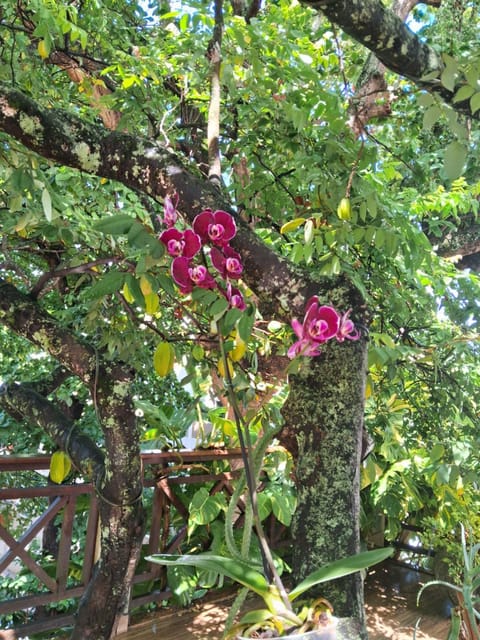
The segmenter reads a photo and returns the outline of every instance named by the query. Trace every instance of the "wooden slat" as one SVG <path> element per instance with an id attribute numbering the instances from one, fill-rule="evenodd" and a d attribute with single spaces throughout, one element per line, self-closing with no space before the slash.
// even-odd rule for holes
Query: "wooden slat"
<path id="1" fill-rule="evenodd" d="M 66 590 L 67 581 L 69 570 L 71 548 L 73 527 L 76 505 L 76 499 L 72 495 L 64 508 L 60 540 L 56 562 L 56 574 L 58 586 L 58 590 L 60 594 Z"/>

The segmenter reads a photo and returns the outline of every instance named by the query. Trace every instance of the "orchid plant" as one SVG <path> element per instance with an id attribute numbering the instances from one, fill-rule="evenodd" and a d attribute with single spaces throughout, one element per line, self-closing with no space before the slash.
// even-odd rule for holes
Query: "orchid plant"
<path id="1" fill-rule="evenodd" d="M 336 561 L 317 570 L 288 593 L 281 580 L 263 529 L 257 503 L 258 467 L 256 461 L 259 457 L 252 444 L 249 428 L 237 403 L 232 381 L 231 360 L 227 360 L 223 331 L 219 331 L 218 337 L 228 397 L 233 410 L 241 450 L 253 524 L 260 548 L 263 567 L 239 557 L 222 557 L 206 553 L 185 556 L 159 555 L 150 556 L 148 560 L 162 564 L 188 565 L 217 572 L 236 581 L 262 598 L 267 608 L 246 615 L 234 632 L 242 634 L 255 633 L 255 637 L 276 637 L 286 635 L 294 629 L 302 631 L 319 627 L 326 622 L 330 624 L 330 605 L 323 600 L 317 601 L 311 606 L 295 610 L 291 603 L 308 589 L 320 583 L 358 571 L 384 559 L 391 554 L 391 549 L 369 551 Z M 237 232 L 235 220 L 227 211 L 206 209 L 196 216 L 191 227 L 181 230 L 175 226 L 179 218 L 176 208 L 179 198 L 174 195 L 165 199 L 163 223 L 166 228 L 159 236 L 172 259 L 171 276 L 182 294 L 189 295 L 196 287 L 217 290 L 225 297 L 229 308 L 244 311 L 246 307 L 245 298 L 238 286 L 243 270 L 241 256 L 230 244 Z M 350 317 L 350 311 L 340 315 L 333 306 L 320 304 L 318 297 L 314 296 L 307 302 L 304 320 L 293 319 L 291 324 L 297 339 L 286 352 L 289 358 L 320 356 L 323 345 L 330 340 L 358 340 L 360 335 Z M 240 495 L 237 491 L 231 498 L 235 505 Z M 226 540 L 229 517 L 227 512 L 226 523 Z M 266 628 L 269 635 L 261 635 Z M 262 439 L 266 443 L 270 434 Z"/>

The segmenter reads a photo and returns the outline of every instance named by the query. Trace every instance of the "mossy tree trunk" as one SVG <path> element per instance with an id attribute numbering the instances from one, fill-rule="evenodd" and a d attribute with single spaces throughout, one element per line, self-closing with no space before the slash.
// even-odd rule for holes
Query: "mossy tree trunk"
<path id="1" fill-rule="evenodd" d="M 289 439 L 297 449 L 296 480 L 298 503 L 293 522 L 293 537 L 297 542 L 293 548 L 293 567 L 295 580 L 303 578 L 326 563 L 358 552 L 360 547 L 359 524 L 360 505 L 359 478 L 362 440 L 366 369 L 366 338 L 354 342 L 328 343 L 319 357 L 306 359 L 297 374 L 290 376 L 289 395 L 283 409 Z M 336 616 L 355 618 L 364 630 L 363 589 L 362 576 L 358 574 L 317 587 L 318 592 L 333 604 Z"/>
<path id="2" fill-rule="evenodd" d="M 92 578 L 79 605 L 72 640 L 105 640 L 114 634 L 120 622 L 128 612 L 132 580 L 140 552 L 143 537 L 144 515 L 142 503 L 142 478 L 139 439 L 131 392 L 133 375 L 127 366 L 103 362 L 102 355 L 77 339 L 75 335 L 61 327 L 39 304 L 12 285 L 0 279 L 0 322 L 55 357 L 70 373 L 78 376 L 89 389 L 104 437 L 103 453 L 90 438 L 82 433 L 75 423 L 52 403 L 27 385 L 13 384 L 0 386 L 0 404 L 5 409 L 33 424 L 41 426 L 59 448 L 67 452 L 76 468 L 94 483 L 98 494 L 101 537 L 101 553 Z"/>

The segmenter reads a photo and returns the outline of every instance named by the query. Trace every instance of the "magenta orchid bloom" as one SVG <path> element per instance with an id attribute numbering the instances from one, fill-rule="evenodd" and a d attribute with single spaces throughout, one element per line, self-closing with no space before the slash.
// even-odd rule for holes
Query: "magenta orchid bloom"
<path id="1" fill-rule="evenodd" d="M 215 247 L 211 249 L 210 255 L 212 263 L 215 268 L 221 275 L 223 279 L 232 278 L 239 278 L 243 270 L 243 266 L 241 262 L 241 256 L 233 249 L 228 245 L 223 248 L 223 252 Z"/>
<path id="2" fill-rule="evenodd" d="M 299 355 L 312 356 L 318 356 L 321 352 L 320 345 L 337 335 L 340 323 L 340 316 L 333 307 L 326 305 L 319 306 L 318 297 L 314 296 L 308 301 L 306 313 L 302 324 L 296 318 L 291 321 L 292 327 L 299 340 L 290 347 L 287 353 L 288 357 L 293 358 Z"/>
<path id="3" fill-rule="evenodd" d="M 232 216 L 227 212 L 220 210 L 213 212 L 209 208 L 197 215 L 193 221 L 193 230 L 199 235 L 203 242 L 209 242 L 219 246 L 224 246 L 236 235 L 236 225 Z"/>
<path id="4" fill-rule="evenodd" d="M 343 314 L 340 319 L 339 326 L 336 337 L 339 342 L 343 342 L 345 339 L 352 340 L 358 340 L 360 337 L 360 333 L 355 327 L 353 321 L 349 317 L 351 310 L 350 310 Z"/>
<path id="5" fill-rule="evenodd" d="M 170 228 L 174 226 L 178 218 L 178 214 L 176 210 L 178 203 L 179 199 L 179 195 L 176 193 L 171 196 L 166 196 L 164 200 L 164 217 L 162 221 L 166 226 Z"/>
<path id="6" fill-rule="evenodd" d="M 159 237 L 162 243 L 165 245 L 170 256 L 175 257 L 182 256 L 187 258 L 191 258 L 197 254 L 201 247 L 201 241 L 199 236 L 190 229 L 186 229 L 184 233 L 173 227 L 162 232 Z"/>
<path id="7" fill-rule="evenodd" d="M 186 294 L 192 291 L 194 286 L 209 289 L 213 289 L 217 287 L 217 283 L 204 265 L 192 265 L 191 260 L 185 257 L 181 256 L 176 258 L 172 261 L 171 270 L 173 279 L 179 287 L 182 293 Z"/>
<path id="8" fill-rule="evenodd" d="M 247 308 L 242 294 L 237 288 L 231 286 L 231 284 L 228 284 L 226 293 L 226 297 L 229 303 L 230 308 L 236 308 L 243 312 Z"/>

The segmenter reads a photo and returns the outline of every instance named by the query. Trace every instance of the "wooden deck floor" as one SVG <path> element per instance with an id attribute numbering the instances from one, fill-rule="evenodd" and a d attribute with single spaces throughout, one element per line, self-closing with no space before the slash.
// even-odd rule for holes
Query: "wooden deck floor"
<path id="1" fill-rule="evenodd" d="M 415 571 L 389 563 L 371 571 L 365 585 L 368 626 L 370 640 L 413 640 L 414 629 L 417 625 L 416 640 L 446 640 L 448 633 L 448 622 L 450 603 L 444 591 L 434 587 L 425 591 L 419 607 L 416 606 L 417 593 L 422 584 L 430 578 Z M 178 640 L 182 639 L 197 640 L 221 640 L 223 628 L 222 622 L 225 618 L 232 600 L 232 594 L 212 595 L 188 609 L 178 610 L 169 609 L 152 614 L 137 624 L 133 624 L 127 633 L 117 636 L 118 640 Z"/>

